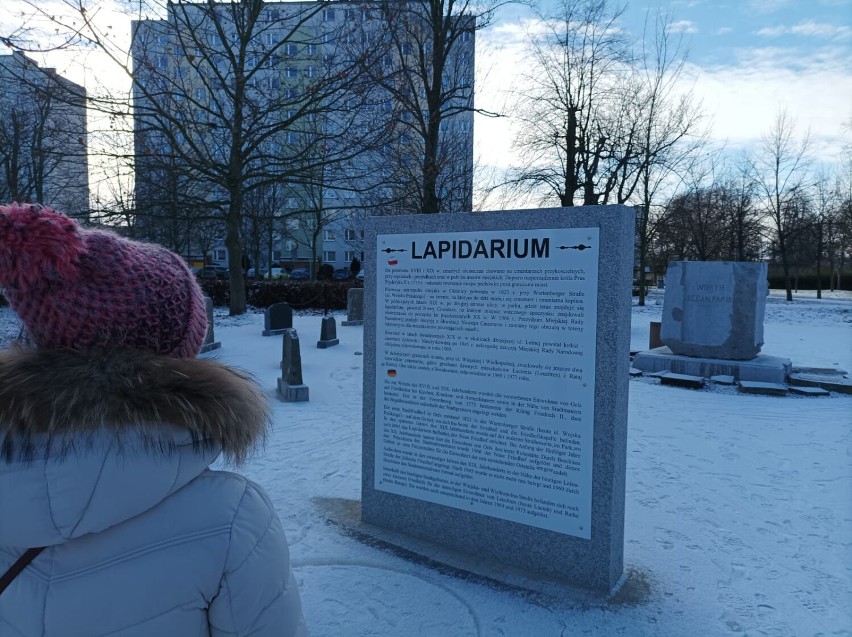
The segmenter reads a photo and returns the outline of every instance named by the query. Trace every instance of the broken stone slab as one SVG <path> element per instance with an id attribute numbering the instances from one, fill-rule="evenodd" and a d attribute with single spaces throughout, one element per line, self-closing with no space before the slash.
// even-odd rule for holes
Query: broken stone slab
<path id="1" fill-rule="evenodd" d="M 767 288 L 767 264 L 750 262 L 721 262 L 675 261 L 668 264 L 664 305 L 659 338 L 674 354 L 715 359 L 749 360 L 757 356 L 763 344 L 763 328 Z"/>
<path id="2" fill-rule="evenodd" d="M 633 367 L 629 367 L 629 375 L 632 377 L 640 376 L 644 373 L 642 371 Z"/>
<path id="3" fill-rule="evenodd" d="M 670 372 L 659 376 L 661 384 L 676 386 L 694 389 L 699 389 L 704 387 L 705 382 L 704 377 L 673 373 Z"/>
<path id="4" fill-rule="evenodd" d="M 777 395 L 782 396 L 787 395 L 788 389 L 786 385 L 778 383 L 761 382 L 755 381 L 739 381 L 738 386 L 739 391 L 743 393 L 769 395 Z"/>
<path id="5" fill-rule="evenodd" d="M 823 368 L 801 367 L 794 367 L 791 373 L 802 374 L 812 374 L 828 376 L 839 376 L 841 377 L 848 376 L 848 371 L 836 368 Z"/>
<path id="6" fill-rule="evenodd" d="M 793 373 L 788 376 L 788 381 L 790 385 L 817 387 L 830 391 L 848 394 L 852 394 L 852 379 L 831 375 Z"/>
<path id="7" fill-rule="evenodd" d="M 789 388 L 790 393 L 805 396 L 824 396 L 831 395 L 829 391 L 820 387 L 800 386 L 791 385 Z"/>
<path id="8" fill-rule="evenodd" d="M 737 380 L 731 375 L 715 375 L 710 377 L 711 382 L 718 384 L 725 385 L 733 385 Z"/>

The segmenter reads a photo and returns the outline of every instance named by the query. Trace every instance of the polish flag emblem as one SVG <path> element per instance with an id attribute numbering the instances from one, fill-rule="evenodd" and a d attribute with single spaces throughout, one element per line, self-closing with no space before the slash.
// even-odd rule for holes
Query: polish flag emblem
<path id="1" fill-rule="evenodd" d="M 395 258 L 390 258 L 392 259 L 388 259 L 388 265 L 393 266 L 399 265 L 398 264 L 398 260 Z"/>

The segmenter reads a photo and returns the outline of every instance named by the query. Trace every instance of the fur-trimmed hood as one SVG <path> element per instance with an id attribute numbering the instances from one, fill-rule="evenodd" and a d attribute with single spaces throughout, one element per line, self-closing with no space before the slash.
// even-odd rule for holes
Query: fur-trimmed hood
<path id="1" fill-rule="evenodd" d="M 197 443 L 218 445 L 229 458 L 239 464 L 264 436 L 268 425 L 269 413 L 265 396 L 247 376 L 212 360 L 175 358 L 131 350 L 84 353 L 68 350 L 39 350 L 15 347 L 0 354 L 0 455 L 7 458 L 16 453 L 31 451 L 33 440 L 46 436 L 69 444 L 102 428 L 121 434 L 131 431 L 139 433 L 156 446 L 164 424 L 187 430 Z"/>
<path id="2" fill-rule="evenodd" d="M 231 460 L 239 464 L 264 438 L 270 420 L 266 395 L 246 376 L 212 360 L 172 358 L 133 351 L 83 352 L 14 348 L 0 352 L 0 545 L 25 546 L 55 544 L 86 533 L 97 532 L 147 510 L 203 472 L 222 451 Z"/>

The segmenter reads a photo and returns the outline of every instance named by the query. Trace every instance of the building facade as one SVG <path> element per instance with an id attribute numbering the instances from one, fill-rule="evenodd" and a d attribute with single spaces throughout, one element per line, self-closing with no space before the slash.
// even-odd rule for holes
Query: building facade
<path id="1" fill-rule="evenodd" d="M 61 76 L 50 68 L 43 68 L 22 53 L 16 52 L 0 56 L 0 82 L 4 86 L 0 96 L 0 201 L 40 202 L 79 218 L 87 216 L 90 210 L 87 147 L 87 117 L 85 88 Z"/>
<path id="2" fill-rule="evenodd" d="M 427 30 L 420 27 L 397 38 L 388 38 L 390 15 L 384 2 L 268 2 L 249 0 L 239 3 L 170 3 L 168 18 L 133 23 L 134 100 L 137 224 L 141 234 L 188 254 L 196 227 L 211 221 L 220 225 L 216 257 L 235 233 L 233 210 L 238 210 L 243 251 L 257 264 L 329 263 L 339 269 L 365 253 L 361 231 L 367 215 L 417 212 L 417 172 L 423 165 L 426 88 L 420 79 L 409 74 L 431 51 Z M 443 82 L 464 85 L 448 99 L 439 125 L 441 178 L 436 186 L 443 210 L 463 212 L 472 208 L 474 32 L 473 25 L 458 41 Z"/>

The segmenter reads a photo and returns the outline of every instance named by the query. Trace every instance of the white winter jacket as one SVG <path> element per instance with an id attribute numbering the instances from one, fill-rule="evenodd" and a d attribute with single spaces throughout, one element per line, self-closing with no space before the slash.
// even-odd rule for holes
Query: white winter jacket
<path id="1" fill-rule="evenodd" d="M 266 399 L 246 377 L 212 361 L 176 359 L 129 352 L 98 355 L 16 349 L 0 352 L 0 574 L 30 546 L 47 546 L 0 597 L 0 636 L 5 637 L 180 637 L 213 636 L 294 637 L 306 634 L 296 582 L 289 566 L 288 546 L 273 505 L 260 487 L 240 475 L 208 469 L 221 451 L 240 462 L 263 435 L 267 422 Z"/>

